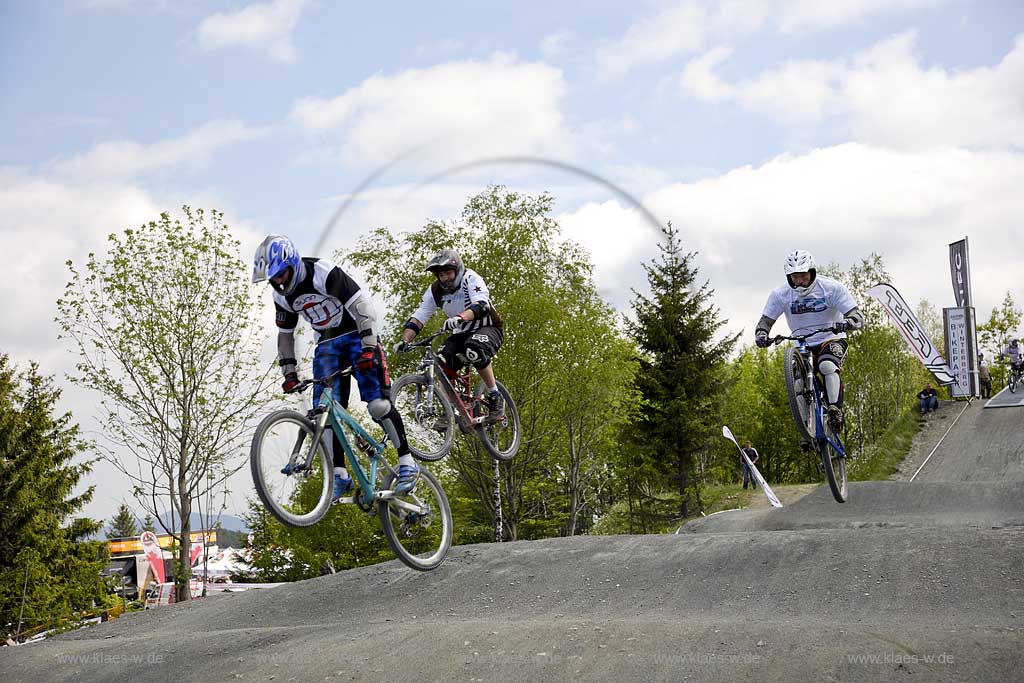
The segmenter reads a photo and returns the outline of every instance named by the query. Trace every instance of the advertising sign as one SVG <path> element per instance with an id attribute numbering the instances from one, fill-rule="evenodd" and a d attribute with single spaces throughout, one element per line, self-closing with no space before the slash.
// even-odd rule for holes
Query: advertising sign
<path id="1" fill-rule="evenodd" d="M 954 380 L 950 387 L 951 397 L 970 397 L 976 394 L 977 373 L 974 366 L 976 356 L 974 348 L 974 308 L 943 308 L 946 342 L 946 354 Z"/>

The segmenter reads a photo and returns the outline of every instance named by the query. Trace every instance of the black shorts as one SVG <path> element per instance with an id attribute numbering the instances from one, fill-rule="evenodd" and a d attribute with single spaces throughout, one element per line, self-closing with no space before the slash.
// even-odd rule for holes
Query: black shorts
<path id="1" fill-rule="evenodd" d="M 811 349 L 815 362 L 815 367 L 820 372 L 821 363 L 826 360 L 831 360 L 841 371 L 844 360 L 847 354 L 848 342 L 846 339 L 831 339 L 818 346 Z"/>
<path id="2" fill-rule="evenodd" d="M 479 370 L 488 366 L 502 345 L 504 336 L 501 330 L 492 326 L 484 326 L 472 332 L 452 334 L 440 347 L 439 352 L 448 366 L 457 371 L 470 365 Z"/>

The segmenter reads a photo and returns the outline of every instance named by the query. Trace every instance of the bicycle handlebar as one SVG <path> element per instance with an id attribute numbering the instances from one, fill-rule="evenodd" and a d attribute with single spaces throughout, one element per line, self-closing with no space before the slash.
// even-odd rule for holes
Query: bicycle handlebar
<path id="1" fill-rule="evenodd" d="M 305 390 L 312 385 L 317 384 L 324 386 L 328 386 L 334 379 L 352 374 L 353 368 L 350 366 L 338 370 L 330 375 L 317 379 L 306 379 L 299 382 L 289 393 L 299 393 Z"/>
<path id="2" fill-rule="evenodd" d="M 806 333 L 787 336 L 783 335 L 779 335 L 769 339 L 770 344 L 778 344 L 785 340 L 803 341 L 811 337 L 816 334 L 823 332 L 836 332 L 833 326 L 831 326 L 824 328 L 816 329 Z"/>
<path id="3" fill-rule="evenodd" d="M 430 345 L 433 340 L 439 336 L 446 333 L 443 329 L 440 329 L 416 342 L 407 342 L 407 346 L 405 350 L 398 353 L 404 353 L 416 348 L 421 348 Z"/>

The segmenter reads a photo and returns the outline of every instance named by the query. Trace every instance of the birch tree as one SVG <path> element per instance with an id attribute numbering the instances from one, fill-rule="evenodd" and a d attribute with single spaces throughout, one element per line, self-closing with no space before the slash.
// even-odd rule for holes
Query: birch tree
<path id="1" fill-rule="evenodd" d="M 248 265 L 239 257 L 239 245 L 217 211 L 205 212 L 184 207 L 185 224 L 163 212 L 159 220 L 109 236 L 106 256 L 90 253 L 82 270 L 71 261 L 66 262 L 72 276 L 58 305 L 61 337 L 68 340 L 79 358 L 71 381 L 98 393 L 103 432 L 109 441 L 102 456 L 132 480 L 132 495 L 177 541 L 176 599 L 187 600 L 192 502 L 212 491 L 223 492 L 225 480 L 242 466 L 254 419 L 270 396 L 266 390 L 276 377 L 259 359 L 264 334 L 257 316 L 257 301 L 250 286 Z"/>

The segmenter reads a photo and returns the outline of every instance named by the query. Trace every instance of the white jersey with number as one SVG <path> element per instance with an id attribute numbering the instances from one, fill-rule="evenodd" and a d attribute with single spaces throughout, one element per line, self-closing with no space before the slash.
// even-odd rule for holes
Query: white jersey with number
<path id="1" fill-rule="evenodd" d="M 826 328 L 837 322 L 843 321 L 845 314 L 858 306 L 845 286 L 839 281 L 823 276 L 818 275 L 806 294 L 801 296 L 787 284 L 779 287 L 772 291 L 761 314 L 776 321 L 784 313 L 792 334 L 803 334 L 812 330 Z M 845 333 L 821 332 L 809 338 L 806 342 L 812 346 L 819 345 L 828 339 L 845 338 Z"/>
<path id="2" fill-rule="evenodd" d="M 481 276 L 467 267 L 464 272 L 460 286 L 455 292 L 443 295 L 440 308 L 434 300 L 432 289 L 428 287 L 422 298 L 419 308 L 413 313 L 412 318 L 416 320 L 421 324 L 425 324 L 439 308 L 443 310 L 446 317 L 456 316 L 469 308 L 471 304 L 479 302 L 490 304 L 490 295 L 486 284 Z M 475 319 L 461 323 L 456 333 L 475 331 L 481 327 L 494 324 L 489 313 L 481 319 Z"/>

